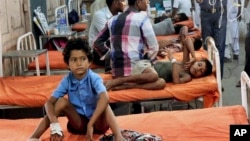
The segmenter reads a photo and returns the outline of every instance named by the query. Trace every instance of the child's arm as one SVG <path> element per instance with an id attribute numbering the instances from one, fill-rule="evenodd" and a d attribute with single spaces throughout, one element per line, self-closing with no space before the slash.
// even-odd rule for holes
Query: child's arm
<path id="1" fill-rule="evenodd" d="M 191 76 L 187 73 L 185 72 L 183 68 L 183 64 L 178 62 L 177 62 L 175 58 L 173 58 L 173 56 L 171 52 L 172 51 L 168 49 L 167 51 L 167 55 L 172 64 L 172 75 L 173 83 L 175 84 L 179 84 L 188 82 L 192 80 Z"/>
<path id="2" fill-rule="evenodd" d="M 58 99 L 52 96 L 51 96 L 45 104 L 45 107 L 47 115 L 49 119 L 50 125 L 51 135 L 50 139 L 53 140 L 62 140 L 63 138 L 63 132 L 57 118 L 57 115 L 60 113 L 55 113 L 55 103 L 56 103 Z"/>
<path id="3" fill-rule="evenodd" d="M 87 138 L 91 139 L 92 141 L 93 139 L 93 131 L 94 127 L 93 129 L 95 123 L 96 123 L 97 120 L 105 110 L 107 108 L 109 101 L 109 100 L 108 96 L 106 92 L 104 92 L 100 94 L 98 100 L 96 108 L 87 126 Z"/>
<path id="4" fill-rule="evenodd" d="M 187 37 L 186 38 L 183 42 L 183 61 L 185 69 L 188 69 L 191 65 L 196 59 L 194 47 L 193 43 L 191 39 L 192 38 Z M 190 57 L 191 54 L 191 59 Z"/>

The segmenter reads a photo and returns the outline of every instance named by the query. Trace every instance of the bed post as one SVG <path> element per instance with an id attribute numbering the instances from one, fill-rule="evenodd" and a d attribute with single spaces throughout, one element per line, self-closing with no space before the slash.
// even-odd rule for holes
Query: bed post
<path id="1" fill-rule="evenodd" d="M 247 114 L 247 119 L 249 115 L 248 114 L 248 110 L 247 95 L 247 88 L 250 88 L 250 81 L 249 77 L 245 71 L 242 71 L 241 74 L 241 93 L 242 105 L 245 109 Z"/>
<path id="2" fill-rule="evenodd" d="M 208 58 L 212 64 L 214 68 L 215 65 L 216 75 L 217 85 L 220 97 L 218 102 L 216 104 L 217 108 L 219 105 L 219 107 L 223 106 L 222 93 L 221 86 L 222 88 L 221 83 L 221 75 L 220 60 L 219 53 L 216 47 L 215 42 L 213 38 L 209 36 L 209 37 L 206 38 L 205 42 L 207 46 L 208 54 Z"/>

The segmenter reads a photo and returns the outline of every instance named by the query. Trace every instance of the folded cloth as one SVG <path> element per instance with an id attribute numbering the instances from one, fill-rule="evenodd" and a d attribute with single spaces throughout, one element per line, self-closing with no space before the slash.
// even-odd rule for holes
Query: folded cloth
<path id="1" fill-rule="evenodd" d="M 123 137 L 124 137 L 126 141 L 162 141 L 162 139 L 158 136 L 147 133 L 141 133 L 136 131 L 130 130 L 121 130 L 121 133 Z M 108 134 L 110 135 L 105 135 L 99 139 L 101 140 L 99 141 L 115 141 L 114 136 L 113 134 Z"/>

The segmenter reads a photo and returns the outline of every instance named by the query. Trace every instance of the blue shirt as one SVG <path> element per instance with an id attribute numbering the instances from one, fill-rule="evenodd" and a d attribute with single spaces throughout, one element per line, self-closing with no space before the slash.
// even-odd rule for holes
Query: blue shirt
<path id="1" fill-rule="evenodd" d="M 96 108 L 98 98 L 101 93 L 106 92 L 106 89 L 104 85 L 103 86 L 103 81 L 101 77 L 100 76 L 89 69 L 85 77 L 80 80 L 78 80 L 74 77 L 72 72 L 71 72 L 63 78 L 59 85 L 52 95 L 54 97 L 58 99 L 59 98 L 64 96 L 68 93 L 68 98 L 70 103 L 74 106 L 79 114 L 84 115 L 89 118 L 91 117 L 93 113 Z"/>

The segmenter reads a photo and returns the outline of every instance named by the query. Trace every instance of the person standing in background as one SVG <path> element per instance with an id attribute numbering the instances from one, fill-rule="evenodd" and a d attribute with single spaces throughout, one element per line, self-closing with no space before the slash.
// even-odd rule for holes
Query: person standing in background
<path id="1" fill-rule="evenodd" d="M 234 60 L 235 59 L 239 59 L 238 58 L 240 52 L 239 41 L 239 25 L 238 21 L 242 20 L 241 19 L 240 16 L 241 8 L 240 3 L 241 5 L 241 0 L 229 0 L 228 3 L 227 7 L 228 13 L 227 31 L 226 38 L 225 56 L 225 61 L 231 59 L 232 56 Z M 232 54 L 231 52 L 232 49 Z"/>
<path id="2" fill-rule="evenodd" d="M 249 12 L 250 8 L 249 0 L 245 0 L 243 12 L 242 16 L 242 20 L 246 23 L 247 27 L 247 32 L 245 40 L 245 63 L 244 70 L 248 75 L 249 77 L 250 75 L 250 55 L 249 57 L 250 53 L 250 16 Z M 237 82 L 236 87 L 241 87 L 241 83 L 239 80 L 238 83 Z"/>
<path id="3" fill-rule="evenodd" d="M 200 7 L 201 27 L 202 37 L 204 41 L 209 36 L 210 36 L 215 40 L 215 44 L 219 52 L 220 59 L 221 77 L 222 80 L 223 76 L 224 57 L 225 47 L 226 34 L 227 18 L 227 0 L 196 0 L 197 4 L 198 2 Z M 204 47 L 207 51 L 207 47 L 205 46 Z M 192 3 L 194 3 L 194 0 L 192 0 Z"/>
<path id="4" fill-rule="evenodd" d="M 116 15 L 120 12 L 123 12 L 124 10 L 127 6 L 127 0 L 102 0 L 105 1 L 107 6 L 104 7 L 100 9 L 94 13 L 92 21 L 90 27 L 88 37 L 88 41 L 91 48 L 93 48 L 93 43 L 95 39 L 97 36 L 105 26 L 106 22 L 114 15 Z M 93 50 L 94 58 L 93 62 L 98 65 L 103 66 L 105 66 L 105 72 L 109 72 L 110 68 L 109 60 L 109 55 L 105 56 L 108 58 L 101 60 L 100 59 L 100 58 L 98 54 L 97 54 L 95 50 Z M 109 46 L 109 42 L 108 40 L 105 44 L 108 46 Z M 103 5 L 100 1 L 99 3 Z M 97 0 L 99 1 L 101 0 Z M 106 60 L 108 61 L 105 61 Z"/>
<path id="5" fill-rule="evenodd" d="M 172 17 L 173 17 L 178 13 L 184 13 L 189 17 L 191 17 L 191 9 L 190 11 L 191 7 L 191 0 L 173 0 L 173 6 Z"/>

